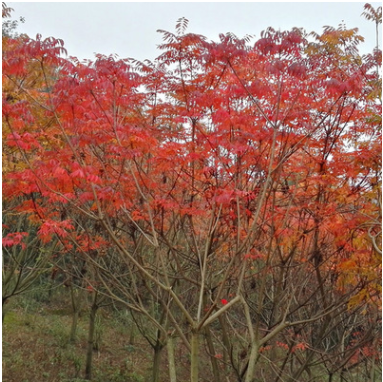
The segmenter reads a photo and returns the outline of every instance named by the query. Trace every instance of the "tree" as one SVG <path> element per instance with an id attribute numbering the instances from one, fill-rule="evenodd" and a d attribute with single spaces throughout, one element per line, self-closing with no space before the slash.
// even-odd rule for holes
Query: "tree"
<path id="1" fill-rule="evenodd" d="M 43 243 L 37 232 L 41 225 L 35 223 L 39 220 L 39 212 L 34 198 L 38 195 L 30 190 L 25 193 L 22 192 L 15 198 L 10 187 L 12 172 L 17 169 L 25 169 L 25 159 L 17 148 L 17 143 L 4 146 L 3 155 L 3 180 L 8 179 L 4 181 L 3 194 L 3 277 L 2 281 L 3 291 L 3 307 L 11 297 L 25 292 L 33 288 L 37 279 L 51 271 L 54 256 L 61 250 L 59 241 L 55 238 L 49 243 Z M 23 68 L 21 64 L 24 44 L 30 39 L 25 35 L 18 36 L 15 32 L 19 21 L 3 21 L 7 18 L 11 18 L 11 9 L 4 2 L 2 6 L 3 28 L 2 44 L 3 65 L 10 61 L 14 63 L 12 75 L 4 68 L 7 74 L 3 75 L 3 139 L 7 139 L 12 133 L 13 112 L 23 115 L 23 122 L 26 128 L 24 138 L 33 140 L 29 123 L 31 122 L 31 113 L 38 110 L 28 107 L 29 96 L 37 95 L 35 101 L 44 97 L 41 91 L 44 86 L 42 82 L 43 74 L 36 67 L 37 58 L 29 59 L 27 68 Z M 53 72 L 53 67 L 47 68 L 47 72 Z M 6 105 L 12 105 L 8 110 Z M 30 219 L 33 214 L 35 219 Z"/>
<path id="2" fill-rule="evenodd" d="M 361 14 L 368 20 L 371 20 L 375 22 L 376 32 L 376 50 L 380 49 L 379 48 L 379 32 L 378 27 L 380 26 L 378 25 L 382 23 L 382 8 L 381 6 L 376 9 L 375 9 L 368 3 L 366 3 L 364 7 L 365 11 Z"/>
<path id="3" fill-rule="evenodd" d="M 3 1 L 2 6 L 2 38 L 6 38 L 17 37 L 17 33 L 14 32 L 17 28 L 19 23 L 25 23 L 25 18 L 21 17 L 17 20 L 3 20 L 11 17 L 11 13 L 13 9 L 9 7 Z"/>
<path id="4" fill-rule="evenodd" d="M 253 45 L 249 36 L 241 40 L 232 34 L 220 35 L 220 42 L 209 42 L 202 36 L 186 33 L 187 19 L 179 19 L 175 33 L 163 31 L 162 53 L 154 63 L 124 60 L 98 55 L 93 63 L 61 59 L 61 40 L 28 40 L 17 53 L 6 56 L 4 75 L 27 95 L 28 121 L 19 112 L 20 105 L 4 99 L 3 118 L 8 130 L 4 146 L 17 149 L 19 165 L 10 169 L 5 180 L 10 198 L 33 197 L 34 204 L 18 204 L 39 227 L 39 239 L 46 242 L 57 236 L 65 253 L 77 252 L 93 275 L 86 280 L 97 293 L 107 293 L 117 299 L 158 328 L 153 347 L 165 345 L 169 333 L 177 333 L 190 353 L 190 381 L 198 382 L 201 342 L 205 338 L 214 380 L 220 381 L 220 354 L 224 353 L 230 372 L 240 381 L 252 382 L 261 371 L 266 347 L 270 347 L 273 363 L 272 379 L 279 380 L 291 361 L 287 380 L 309 379 L 325 367 L 331 377 L 336 371 L 324 351 L 337 336 L 350 337 L 358 322 L 351 319 L 351 330 L 341 326 L 351 317 L 357 317 L 362 308 L 377 319 L 374 306 L 379 304 L 379 227 L 374 223 L 380 213 L 376 197 L 380 192 L 380 104 L 376 102 L 379 74 L 375 70 L 380 55 L 360 57 L 356 48 L 361 39 L 356 30 L 326 27 L 323 33 L 310 36 L 298 29 L 282 32 L 268 28 Z M 28 74 L 32 64 L 46 86 L 31 90 L 25 87 L 19 76 Z M 371 347 L 371 322 L 366 322 L 358 343 Z M 356 343 L 342 352 L 352 364 Z M 60 70 L 48 76 L 44 65 L 60 65 Z"/>

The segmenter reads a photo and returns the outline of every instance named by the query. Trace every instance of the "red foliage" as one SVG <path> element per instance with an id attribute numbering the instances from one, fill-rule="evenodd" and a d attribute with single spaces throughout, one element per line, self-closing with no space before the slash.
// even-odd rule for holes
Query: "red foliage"
<path id="1" fill-rule="evenodd" d="M 55 234 L 66 249 L 75 246 L 80 253 L 106 253 L 109 246 L 124 248 L 136 245 L 139 237 L 154 247 L 163 245 L 169 253 L 200 269 L 222 268 L 233 256 L 246 265 L 246 280 L 252 277 L 255 264 L 272 275 L 277 266 L 305 266 L 308 274 L 320 266 L 335 291 L 355 293 L 351 305 L 366 299 L 376 299 L 380 225 L 379 201 L 381 174 L 381 105 L 375 100 L 379 94 L 379 51 L 362 59 L 355 50 L 360 39 L 355 30 L 327 29 L 310 43 L 302 31 L 279 32 L 269 28 L 255 44 L 230 34 L 220 36 L 220 42 L 208 42 L 203 36 L 182 33 L 188 22 L 180 19 L 177 34 L 163 31 L 162 55 L 152 64 L 97 55 L 94 63 L 62 58 L 63 42 L 52 38 L 6 42 L 3 64 L 3 128 L 6 164 L 3 174 L 3 196 L 17 213 L 25 213 L 38 228 L 38 235 L 46 244 Z M 24 233 L 11 233 L 2 240 L 4 246 L 21 245 Z M 179 230 L 185 235 L 182 244 L 170 244 Z M 292 349 L 303 350 L 307 345 L 301 342 Z M 202 253 L 206 254 L 206 263 L 201 265 Z M 283 348 L 289 348 L 285 343 L 276 343 Z"/>

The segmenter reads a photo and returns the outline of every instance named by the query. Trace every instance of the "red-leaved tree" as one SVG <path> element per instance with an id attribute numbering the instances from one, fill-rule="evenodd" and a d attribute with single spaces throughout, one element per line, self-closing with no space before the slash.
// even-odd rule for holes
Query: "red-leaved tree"
<path id="1" fill-rule="evenodd" d="M 206 345 L 214 381 L 219 382 L 225 373 L 245 382 L 255 381 L 255 375 L 263 375 L 264 380 L 311 380 L 318 370 L 331 376 L 351 370 L 363 360 L 376 364 L 376 326 L 380 319 L 380 288 L 381 107 L 379 89 L 380 50 L 361 58 L 356 47 L 362 39 L 355 30 L 325 28 L 323 34 L 307 34 L 299 29 L 283 32 L 267 29 L 255 43 L 249 38 L 240 39 L 231 34 L 221 35 L 219 42 L 210 42 L 201 35 L 186 34 L 187 19 L 179 19 L 175 33 L 160 31 L 163 35 L 162 54 L 152 63 L 97 55 L 95 62 L 61 58 L 61 40 L 29 40 L 3 54 L 3 79 L 23 96 L 16 100 L 3 94 L 3 128 L 5 152 L 14 155 L 15 166 L 8 165 L 3 176 L 4 200 L 38 227 L 38 238 L 46 243 L 58 237 L 62 252 L 75 253 L 86 262 L 85 284 L 115 298 L 156 327 L 156 335 L 146 334 L 156 354 L 153 381 L 159 381 L 160 350 L 168 343 L 170 381 L 176 381 L 173 335 L 180 338 L 182 348 L 190 351 L 190 381 L 197 382 L 202 339 Z"/>

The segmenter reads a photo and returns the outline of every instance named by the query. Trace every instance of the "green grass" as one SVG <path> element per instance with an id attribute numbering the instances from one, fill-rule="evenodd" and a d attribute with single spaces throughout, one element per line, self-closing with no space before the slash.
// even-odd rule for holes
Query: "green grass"
<path id="1" fill-rule="evenodd" d="M 78 324 L 77 339 L 75 345 L 69 342 L 71 319 L 70 309 L 64 306 L 59 307 L 39 304 L 29 301 L 22 301 L 27 297 L 20 297 L 9 303 L 3 324 L 3 382 L 79 382 L 83 380 L 85 366 L 88 326 L 88 315 L 86 311 L 80 316 Z M 147 371 L 151 361 L 151 350 L 142 339 L 134 346 L 129 346 L 130 334 L 125 321 L 121 326 L 118 315 L 114 317 L 112 312 L 105 317 L 100 317 L 96 326 L 98 345 L 98 350 L 94 352 L 93 367 L 93 382 L 144 382 L 148 376 Z"/>
<path id="2" fill-rule="evenodd" d="M 76 343 L 70 343 L 69 338 L 72 321 L 69 296 L 61 294 L 51 304 L 34 301 L 30 296 L 21 296 L 14 299 L 8 304 L 3 324 L 3 382 L 84 382 L 87 343 L 89 311 L 85 308 L 79 318 Z M 98 346 L 93 353 L 93 382 L 151 382 L 153 350 L 135 327 L 130 316 L 123 310 L 119 311 L 111 309 L 99 310 L 100 315 L 96 321 L 96 338 Z M 186 382 L 190 380 L 189 371 L 189 352 L 180 344 L 176 351 L 177 377 L 179 382 Z M 205 352 L 200 359 L 200 369 L 201 381 L 211 382 L 210 362 Z M 259 362 L 260 369 L 269 371 L 269 357 L 280 358 L 278 352 L 273 355 L 266 352 Z M 168 382 L 168 371 L 165 348 L 161 365 L 161 382 Z M 319 368 L 313 371 L 314 382 L 327 382 L 326 370 Z M 350 382 L 360 381 L 356 370 L 352 370 L 347 376 Z M 235 381 L 229 366 L 226 373 L 222 368 L 222 376 L 228 376 Z M 337 375 L 332 382 L 341 382 Z M 382 378 L 377 369 L 378 381 Z"/>

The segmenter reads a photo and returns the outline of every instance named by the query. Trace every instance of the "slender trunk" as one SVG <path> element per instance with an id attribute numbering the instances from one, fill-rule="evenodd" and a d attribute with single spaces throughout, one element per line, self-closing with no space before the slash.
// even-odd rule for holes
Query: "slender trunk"
<path id="1" fill-rule="evenodd" d="M 161 361 L 162 351 L 164 347 L 165 346 L 158 342 L 154 348 L 154 356 L 153 365 L 152 382 L 159 382 L 160 380 L 160 369 Z"/>
<path id="2" fill-rule="evenodd" d="M 255 382 L 255 368 L 259 354 L 259 347 L 257 343 L 253 342 L 251 346 L 251 350 L 248 362 L 248 366 L 246 375 L 245 382 Z"/>
<path id="3" fill-rule="evenodd" d="M 55 281 L 54 278 L 50 278 L 48 290 L 48 302 L 50 303 L 52 299 L 53 295 L 54 285 Z"/>
<path id="4" fill-rule="evenodd" d="M 71 343 L 75 343 L 76 341 L 77 333 L 77 329 L 79 313 L 78 311 L 74 311 L 72 315 L 72 321 L 70 335 L 70 339 L 69 339 Z"/>
<path id="5" fill-rule="evenodd" d="M 199 350 L 199 333 L 193 330 L 191 336 L 191 377 L 190 382 L 198 382 L 198 378 Z"/>
<path id="6" fill-rule="evenodd" d="M 4 320 L 6 312 L 5 306 L 8 301 L 8 297 L 3 297 L 2 300 L 2 323 L 4 323 Z"/>
<path id="7" fill-rule="evenodd" d="M 76 342 L 77 332 L 78 321 L 81 308 L 81 290 L 80 292 L 77 288 L 76 290 L 71 284 L 70 289 L 71 296 L 72 314 L 72 321 L 70 334 L 69 341 L 73 343 Z"/>
<path id="8" fill-rule="evenodd" d="M 133 325 L 131 325 L 130 333 L 129 335 L 129 339 L 128 341 L 129 345 L 134 345 L 135 343 L 135 333 Z"/>
<path id="9" fill-rule="evenodd" d="M 210 354 L 210 358 L 212 367 L 213 375 L 213 381 L 217 382 L 221 382 L 221 381 L 218 364 L 215 352 L 215 350 L 209 326 L 208 325 L 205 329 L 206 340 L 208 348 Z"/>
<path id="10" fill-rule="evenodd" d="M 222 331 L 222 338 L 224 346 L 223 351 L 223 360 L 224 364 L 225 364 L 230 361 L 232 357 L 229 356 L 229 353 L 231 353 L 231 346 L 228 334 L 228 330 L 224 315 L 222 315 L 218 318 L 220 323 Z M 238 366 L 236 365 L 232 365 L 236 368 Z"/>
<path id="11" fill-rule="evenodd" d="M 172 336 L 173 335 L 169 335 L 167 342 L 168 359 L 169 369 L 169 382 L 177 382 L 176 371 L 175 359 L 174 354 L 174 340 Z"/>
<path id="12" fill-rule="evenodd" d="M 85 379 L 87 380 L 91 380 L 92 378 L 92 369 L 93 353 L 94 341 L 95 325 L 97 312 L 99 307 L 97 304 L 97 293 L 95 292 L 93 303 L 91 307 L 89 320 L 88 341 L 86 358 Z"/>

